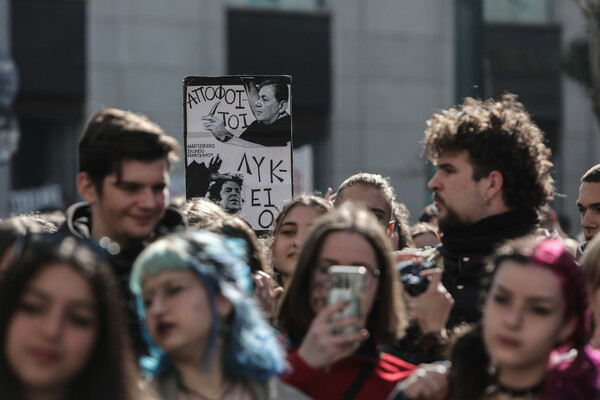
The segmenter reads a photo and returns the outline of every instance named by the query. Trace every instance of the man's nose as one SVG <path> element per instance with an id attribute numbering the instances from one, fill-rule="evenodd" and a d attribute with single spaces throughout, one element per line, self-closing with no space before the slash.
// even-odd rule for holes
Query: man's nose
<path id="1" fill-rule="evenodd" d="M 156 207 L 158 203 L 157 195 L 152 189 L 148 188 L 148 189 L 143 190 L 140 194 L 139 202 L 138 202 L 141 207 L 145 208 L 152 209 Z"/>
<path id="2" fill-rule="evenodd" d="M 587 209 L 582 215 L 581 219 L 581 223 L 582 227 L 587 228 L 596 228 L 597 224 L 595 220 L 592 216 L 591 210 Z"/>
<path id="3" fill-rule="evenodd" d="M 430 191 L 434 191 L 439 189 L 440 188 L 439 179 L 439 171 L 437 171 L 429 181 L 427 185 L 427 186 Z"/>

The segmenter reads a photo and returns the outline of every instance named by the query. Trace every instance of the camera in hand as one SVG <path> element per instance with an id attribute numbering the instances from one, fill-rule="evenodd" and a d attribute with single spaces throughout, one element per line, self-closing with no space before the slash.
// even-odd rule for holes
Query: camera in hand
<path id="1" fill-rule="evenodd" d="M 425 261 L 418 264 L 413 264 L 412 261 L 405 261 L 397 264 L 396 267 L 405 290 L 408 294 L 414 297 L 419 295 L 427 289 L 429 281 L 426 277 L 420 275 L 420 272 L 427 269 L 436 268 L 435 264 Z"/>

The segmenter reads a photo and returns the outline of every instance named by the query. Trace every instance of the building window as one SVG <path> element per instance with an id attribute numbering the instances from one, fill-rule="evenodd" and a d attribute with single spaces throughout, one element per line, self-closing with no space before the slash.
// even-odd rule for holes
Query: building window
<path id="1" fill-rule="evenodd" d="M 552 22 L 552 0 L 484 0 L 484 18 L 486 22 L 490 23 L 544 24 L 548 24 Z"/>
<path id="2" fill-rule="evenodd" d="M 228 3 L 233 6 L 262 8 L 284 10 L 321 10 L 325 8 L 327 0 L 229 0 Z"/>

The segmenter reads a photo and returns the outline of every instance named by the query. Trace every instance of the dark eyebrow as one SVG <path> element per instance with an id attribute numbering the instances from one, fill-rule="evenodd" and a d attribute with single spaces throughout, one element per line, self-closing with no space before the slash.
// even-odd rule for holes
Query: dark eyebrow
<path id="1" fill-rule="evenodd" d="M 25 291 L 24 295 L 31 295 L 39 298 L 44 301 L 48 302 L 52 300 L 50 295 L 44 291 L 36 287 L 30 286 Z M 94 303 L 87 300 L 76 300 L 74 301 L 70 301 L 69 304 L 70 306 L 83 307 L 88 308 L 94 311 L 96 308 Z"/>
<path id="2" fill-rule="evenodd" d="M 448 162 L 443 162 L 445 163 L 437 164 L 436 166 L 438 169 L 447 168 L 455 169 L 456 167 L 452 164 Z"/>
<path id="3" fill-rule="evenodd" d="M 296 222 L 288 221 L 287 222 L 283 222 L 280 227 L 282 227 L 288 225 L 292 225 L 297 226 L 297 223 Z"/>
<path id="4" fill-rule="evenodd" d="M 328 264 L 331 266 L 334 265 L 344 265 L 359 266 L 363 266 L 367 268 L 371 268 L 372 266 L 364 262 L 360 261 L 353 261 L 352 263 L 348 264 L 340 264 L 338 260 L 326 258 L 323 258 L 319 260 Z"/>
<path id="5" fill-rule="evenodd" d="M 525 299 L 529 302 L 539 302 L 548 303 L 554 305 L 556 300 L 552 297 L 544 296 L 529 296 Z M 505 287 L 500 284 L 497 284 L 497 289 L 507 293 L 508 294 L 512 294 L 512 291 Z"/>
<path id="6" fill-rule="evenodd" d="M 45 292 L 41 290 L 31 286 L 25 290 L 24 295 L 32 295 L 36 297 L 38 297 L 45 301 L 49 301 L 50 300 L 50 296 Z"/>
<path id="7" fill-rule="evenodd" d="M 383 209 L 372 207 L 371 206 L 370 210 L 375 213 L 380 213 L 385 215 L 386 211 Z"/>
<path id="8" fill-rule="evenodd" d="M 136 182 L 128 181 L 118 180 L 113 184 L 116 186 L 123 187 L 125 186 L 139 188 L 139 187 L 143 187 L 143 184 Z"/>
<path id="9" fill-rule="evenodd" d="M 587 207 L 583 205 L 583 204 L 578 201 L 576 203 L 577 207 L 584 208 L 595 208 L 600 207 L 600 202 L 590 203 Z"/>

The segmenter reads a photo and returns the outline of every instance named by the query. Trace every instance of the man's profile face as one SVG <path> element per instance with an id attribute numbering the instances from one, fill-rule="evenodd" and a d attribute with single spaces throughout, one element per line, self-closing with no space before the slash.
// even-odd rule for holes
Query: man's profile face
<path id="1" fill-rule="evenodd" d="M 169 171 L 166 159 L 159 159 L 154 161 L 147 162 L 135 160 L 125 160 L 121 162 L 121 174 L 120 179 L 114 172 L 104 178 L 102 185 L 102 194 L 96 194 L 90 203 L 92 208 L 92 235 L 97 238 L 106 236 L 115 241 L 122 247 L 144 240 L 150 237 L 164 213 L 169 196 L 168 188 L 169 184 Z"/>
<path id="2" fill-rule="evenodd" d="M 441 232 L 445 232 L 455 230 L 478 221 L 487 216 L 485 212 L 485 194 L 482 179 L 476 182 L 473 178 L 473 166 L 467 151 L 463 150 L 455 153 L 443 153 L 436 162 L 438 170 L 429 182 L 428 187 L 434 194 L 434 202 L 438 210 L 438 221 Z"/>
<path id="3" fill-rule="evenodd" d="M 380 190 L 374 187 L 358 184 L 351 185 L 338 194 L 335 203 L 336 208 L 342 205 L 344 202 L 351 201 L 366 207 L 376 217 L 379 224 L 386 230 L 388 227 L 391 220 L 391 208 L 384 195 Z"/>
<path id="4" fill-rule="evenodd" d="M 266 125 L 269 125 L 275 122 L 279 117 L 280 113 L 284 111 L 285 103 L 284 101 L 279 102 L 275 97 L 275 89 L 274 85 L 266 85 L 261 87 L 258 93 L 258 98 L 255 103 L 256 111 L 256 119 L 260 122 Z"/>
<path id="5" fill-rule="evenodd" d="M 220 192 L 221 201 L 219 203 L 227 212 L 231 213 L 235 213 L 241 210 L 241 188 L 236 182 L 232 181 L 226 181 L 223 185 Z"/>
<path id="6" fill-rule="evenodd" d="M 581 223 L 584 235 L 585 241 L 588 242 L 597 234 L 600 229 L 600 182 L 582 182 L 579 192 L 579 197 L 577 201 L 577 206 L 581 215 Z"/>

